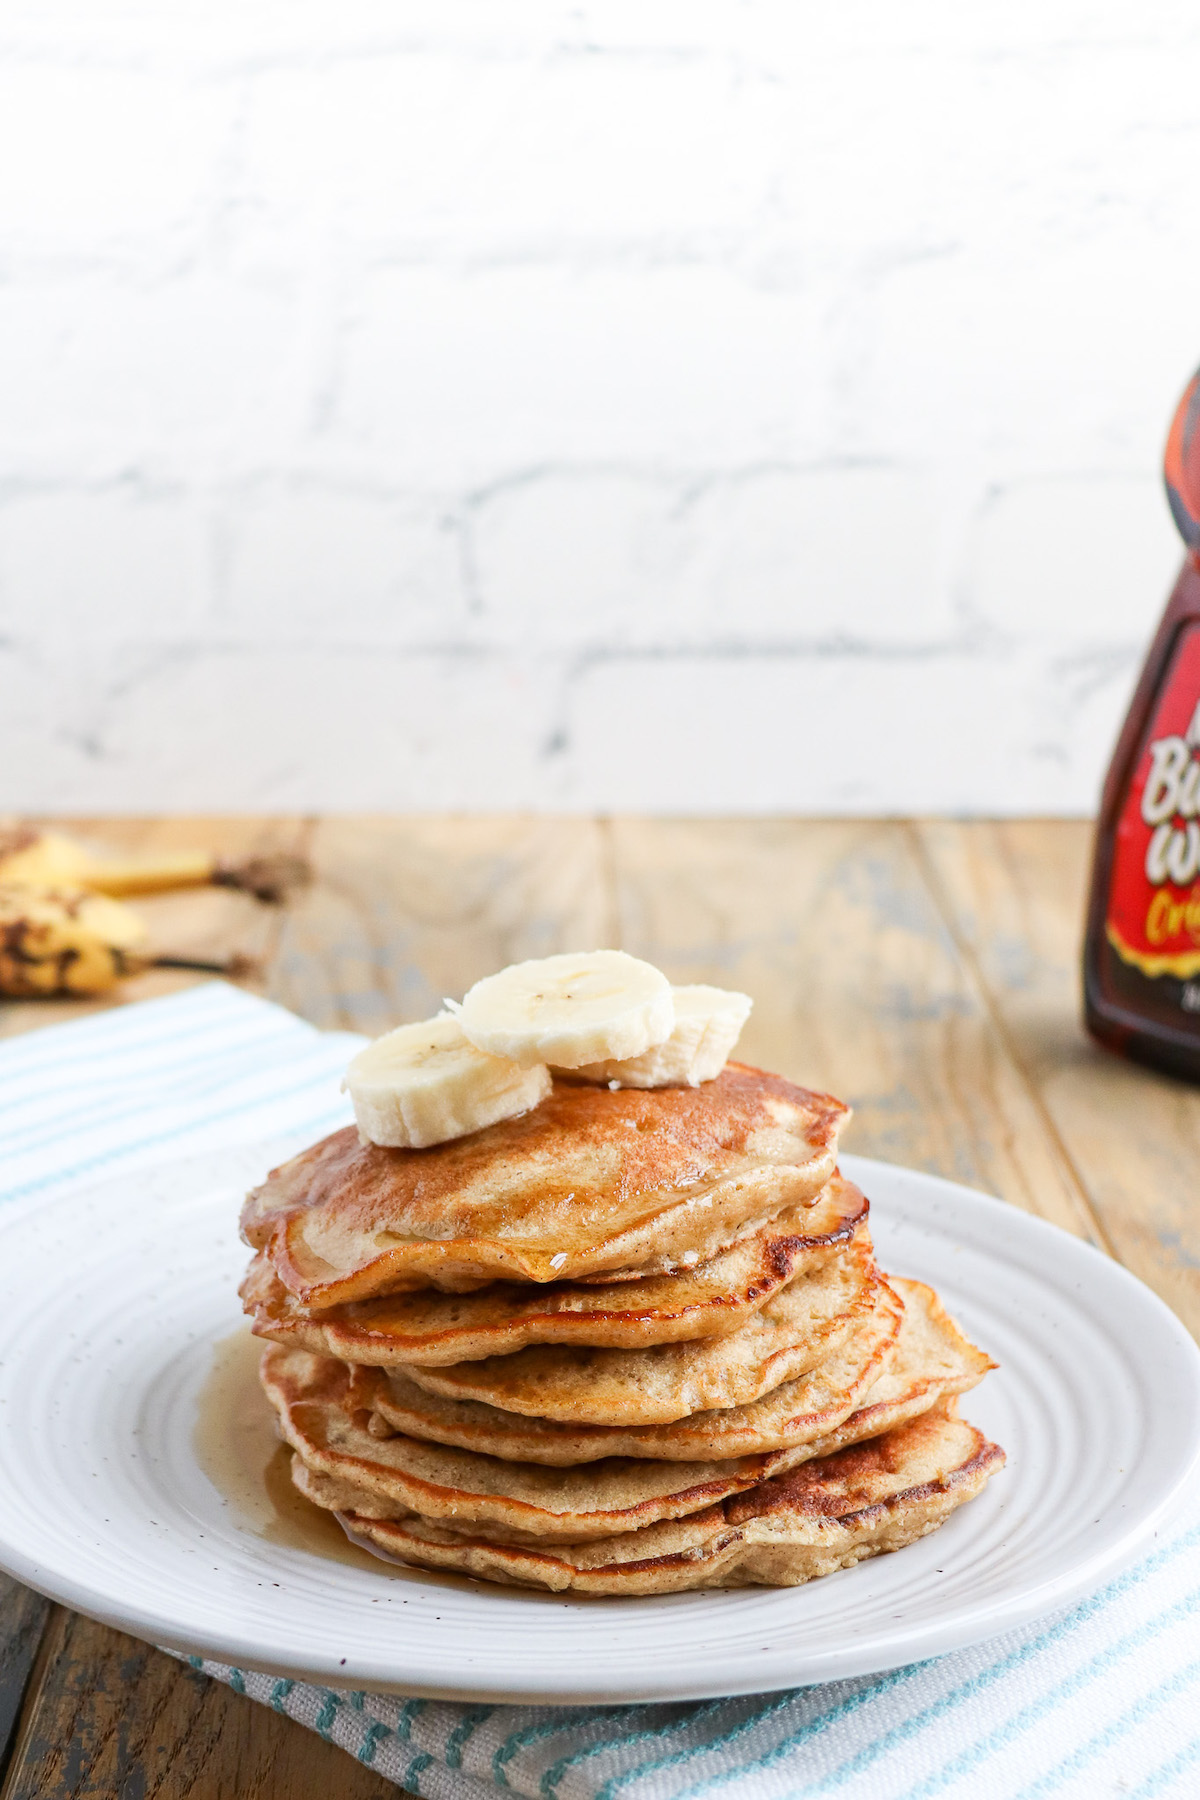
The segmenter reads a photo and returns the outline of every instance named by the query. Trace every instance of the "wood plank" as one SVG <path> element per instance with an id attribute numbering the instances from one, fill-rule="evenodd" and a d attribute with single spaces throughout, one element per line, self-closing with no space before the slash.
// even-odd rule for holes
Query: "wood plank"
<path id="1" fill-rule="evenodd" d="M 75 1800 L 82 1795 L 134 1797 L 142 1800 L 316 1800 L 395 1800 L 398 1789 L 307 1729 L 140 1642 L 56 1607 L 48 1631 L 36 1691 L 30 1698 L 0 1800 Z"/>
<path id="2" fill-rule="evenodd" d="M 227 888 L 200 888 L 142 897 L 130 902 L 145 918 L 157 951 L 219 961 L 238 954 L 255 960 L 264 972 L 239 982 L 253 991 L 263 991 L 282 925 L 282 910 Z M 179 819 L 122 818 L 38 821 L 76 836 L 102 854 L 148 854 L 198 848 L 213 851 L 229 861 L 276 853 L 303 854 L 311 826 L 300 818 L 205 818 Z M 48 999 L 0 1002 L 0 1037 L 182 989 L 208 977 L 186 971 L 155 969 L 121 983 L 110 995 L 88 999 Z"/>
<path id="3" fill-rule="evenodd" d="M 1200 1333 L 1200 1208 L 1196 1196 L 1196 1170 L 1200 1163 L 1200 1090 L 1166 1075 L 1139 1067 L 1097 1046 L 1083 1028 L 1079 971 L 1092 831 L 1085 822 L 1033 821 L 950 823 L 922 822 L 916 832 L 964 955 L 977 965 L 1009 1047 L 1122 1261 L 1160 1293 L 1194 1332 Z"/>
<path id="4" fill-rule="evenodd" d="M 934 1171 L 995 1193 L 1092 1240 L 1100 1235 L 1078 1182 L 999 1035 L 973 973 L 955 947 L 902 822 L 737 820 L 622 820 L 614 822 L 614 865 L 622 944 L 659 964 L 677 981 L 709 981 L 745 989 L 757 1003 L 741 1044 L 746 1057 L 816 1087 L 831 1089 L 856 1106 L 846 1148 Z"/>
<path id="5" fill-rule="evenodd" d="M 269 985 L 270 995 L 322 1027 L 351 1027 L 373 1034 L 438 1011 L 445 996 L 458 997 L 475 980 L 511 961 L 610 942 L 613 927 L 611 887 L 606 870 L 604 833 L 593 819 L 414 817 L 365 819 L 335 818 L 319 821 L 309 847 L 315 877 L 313 887 L 290 908 Z"/>
<path id="6" fill-rule="evenodd" d="M 47 1601 L 0 1573 L 0 1774 L 4 1770 L 29 1680 L 50 1609 Z"/>

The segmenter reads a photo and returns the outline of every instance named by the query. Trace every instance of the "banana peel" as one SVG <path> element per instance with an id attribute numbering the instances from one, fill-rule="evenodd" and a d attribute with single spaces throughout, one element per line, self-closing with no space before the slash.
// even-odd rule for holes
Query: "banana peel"
<path id="1" fill-rule="evenodd" d="M 142 858 L 101 859 L 63 833 L 11 826 L 0 828 L 0 885 L 36 889 L 84 889 L 114 898 L 206 885 L 224 886 L 245 891 L 265 902 L 278 903 L 310 877 L 307 864 L 300 858 L 282 854 L 229 863 L 206 852 L 186 852 Z"/>
<path id="2" fill-rule="evenodd" d="M 249 958 L 236 957 L 220 963 L 157 955 L 151 950 L 146 925 L 134 910 L 115 899 L 79 886 L 36 887 L 8 882 L 0 886 L 0 994 L 16 998 L 55 996 L 93 996 L 110 991 L 122 979 L 152 967 L 185 968 L 240 977 L 255 969 Z"/>

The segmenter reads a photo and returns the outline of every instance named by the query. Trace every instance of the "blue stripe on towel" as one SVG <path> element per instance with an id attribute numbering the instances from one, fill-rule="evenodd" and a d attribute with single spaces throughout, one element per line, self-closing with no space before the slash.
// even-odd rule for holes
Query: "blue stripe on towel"
<path id="1" fill-rule="evenodd" d="M 1022 1790 L 1015 1800 L 1038 1800 L 1051 1793 L 1103 1751 L 1112 1748 L 1134 1728 L 1163 1707 L 1177 1693 L 1195 1683 L 1200 1674 L 1200 1660 L 1196 1660 L 1148 1692 L 1108 1726 L 1088 1740 L 1055 1767 Z"/>
<path id="2" fill-rule="evenodd" d="M 162 1131 L 141 1137 L 134 1144 L 126 1144 L 96 1153 L 64 1170 L 59 1170 L 0 1193 L 0 1201 L 20 1199 L 60 1184 L 78 1179 L 130 1154 L 165 1145 L 193 1131 L 226 1122 L 276 1102 L 293 1099 L 302 1094 L 328 1085 L 331 1073 L 327 1070 L 298 1083 L 293 1083 L 266 1096 L 262 1096 L 227 1107 Z M 341 1106 L 314 1116 L 307 1124 L 314 1134 L 337 1121 L 346 1122 L 349 1108 Z"/>
<path id="3" fill-rule="evenodd" d="M 1020 1734 L 1109 1669 L 1118 1661 L 1141 1648 L 1181 1619 L 1200 1611 L 1200 1589 L 1196 1589 L 1182 1600 L 1169 1607 L 1089 1660 L 983 1739 L 970 1750 L 962 1753 L 937 1774 L 930 1776 L 906 1792 L 902 1800 L 924 1800 L 1014 1740 Z"/>

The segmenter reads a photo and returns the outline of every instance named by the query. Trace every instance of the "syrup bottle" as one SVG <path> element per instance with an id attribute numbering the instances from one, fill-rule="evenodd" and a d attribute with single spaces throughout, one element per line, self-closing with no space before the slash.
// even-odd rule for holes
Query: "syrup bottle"
<path id="1" fill-rule="evenodd" d="M 1085 1019 L 1090 1032 L 1111 1049 L 1200 1082 L 1200 370 L 1188 386 L 1172 422 L 1164 459 L 1168 500 L 1188 552 L 1149 653 L 1116 746 L 1104 788 L 1096 840 L 1084 960 Z"/>

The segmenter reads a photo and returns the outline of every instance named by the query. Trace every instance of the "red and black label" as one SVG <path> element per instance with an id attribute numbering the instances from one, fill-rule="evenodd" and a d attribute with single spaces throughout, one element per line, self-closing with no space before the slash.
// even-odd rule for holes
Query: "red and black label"
<path id="1" fill-rule="evenodd" d="M 1106 938 L 1123 961 L 1150 977 L 1171 976 L 1188 981 L 1200 973 L 1200 623 L 1183 629 L 1151 717 L 1116 825 L 1106 925 Z"/>

